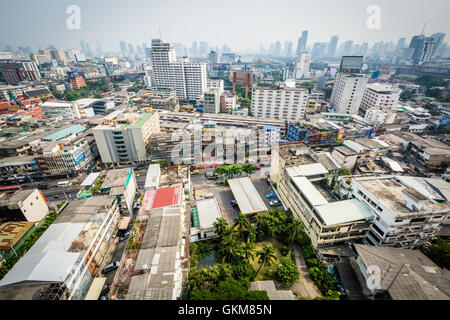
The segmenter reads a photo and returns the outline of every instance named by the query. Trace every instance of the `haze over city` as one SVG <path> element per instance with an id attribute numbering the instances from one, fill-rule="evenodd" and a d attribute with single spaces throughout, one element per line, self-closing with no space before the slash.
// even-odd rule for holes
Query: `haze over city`
<path id="1" fill-rule="evenodd" d="M 295 42 L 301 30 L 309 30 L 309 43 L 327 41 L 335 34 L 339 35 L 340 41 L 351 40 L 358 42 L 396 41 L 400 37 L 410 37 L 421 32 L 424 25 L 427 21 L 426 33 L 443 32 L 450 33 L 450 21 L 447 14 L 450 9 L 449 0 L 433 0 L 433 7 L 423 0 L 401 1 L 377 0 L 313 1 L 299 0 L 261 1 L 247 0 L 243 1 L 235 0 L 224 2 L 205 0 L 132 1 L 44 0 L 37 1 L 19 0 L 2 0 L 5 10 L 0 11 L 0 47 L 5 45 L 22 46 L 28 45 L 35 49 L 44 48 L 51 44 L 56 47 L 69 48 L 79 48 L 80 39 L 93 44 L 99 40 L 105 52 L 119 51 L 119 39 L 135 44 L 149 43 L 151 38 L 159 38 L 159 30 L 163 39 L 170 42 L 178 42 L 188 46 L 194 41 L 207 41 L 210 45 L 222 47 L 225 43 L 234 51 L 257 51 L 261 43 L 267 47 L 270 43 L 278 40 Z M 66 8 L 70 5 L 78 5 L 81 10 L 81 29 L 77 30 L 66 29 Z M 372 5 L 380 6 L 381 12 L 381 30 L 369 30 L 366 25 L 369 15 L 365 10 Z M 21 22 L 32 21 L 34 23 L 17 23 L 17 16 L 11 12 L 20 12 Z M 9 32 L 13 26 L 15 32 Z"/>

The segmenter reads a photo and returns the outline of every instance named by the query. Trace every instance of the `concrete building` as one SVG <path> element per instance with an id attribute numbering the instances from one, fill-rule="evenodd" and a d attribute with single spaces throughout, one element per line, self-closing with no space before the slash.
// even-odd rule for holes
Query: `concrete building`
<path id="1" fill-rule="evenodd" d="M 352 196 L 366 204 L 371 210 L 375 217 L 373 225 L 365 240 L 366 244 L 373 245 L 392 246 L 412 249 L 420 246 L 430 239 L 439 229 L 439 225 L 446 220 L 450 212 L 450 204 L 438 189 L 434 187 L 430 180 L 418 177 L 396 176 L 383 176 L 379 177 L 364 177 L 352 178 L 350 184 Z M 345 194 L 350 191 L 340 191 Z"/>
<path id="2" fill-rule="evenodd" d="M 43 115 L 49 118 L 55 118 L 60 117 L 63 119 L 77 119 L 81 118 L 81 114 L 77 104 L 73 102 L 65 102 L 47 101 L 41 105 Z"/>
<path id="3" fill-rule="evenodd" d="M 36 189 L 31 189 L 29 190 L 22 190 L 11 193 L 4 192 L 0 198 L 0 219 L 7 221 L 21 221 L 38 222 L 44 219 L 49 211 L 47 204 L 47 201 L 40 190 Z"/>
<path id="4" fill-rule="evenodd" d="M 101 186 L 102 192 L 107 192 L 110 196 L 114 196 L 118 199 L 118 204 L 121 213 L 126 215 L 133 216 L 133 211 L 134 203 L 137 191 L 137 184 L 136 179 L 133 168 L 125 168 L 123 169 L 108 170 L 106 175 Z"/>
<path id="5" fill-rule="evenodd" d="M 375 108 L 392 109 L 398 104 L 401 92 L 401 89 L 395 88 L 392 85 L 379 83 L 372 83 L 367 85 L 362 98 L 361 103 L 360 109 L 366 112 L 370 108 Z"/>
<path id="6" fill-rule="evenodd" d="M 160 132 L 159 117 L 158 111 L 140 113 L 130 112 L 114 112 L 104 118 L 103 123 L 92 129 L 98 147 L 102 162 L 109 164 L 112 163 L 137 163 L 148 161 L 149 147 L 149 140 L 152 135 Z"/>
<path id="7" fill-rule="evenodd" d="M 191 241 L 199 241 L 208 239 L 216 237 L 217 235 L 215 232 L 214 224 L 217 219 L 222 218 L 222 214 L 220 208 L 218 204 L 217 199 L 214 198 L 210 199 L 206 199 L 197 201 L 196 204 L 197 205 L 196 210 L 192 212 L 193 226 L 191 229 Z"/>
<path id="8" fill-rule="evenodd" d="M 330 108 L 336 113 L 357 114 L 365 91 L 368 80 L 368 78 L 363 74 L 341 71 L 336 76 L 330 100 Z"/>
<path id="9" fill-rule="evenodd" d="M 252 89 L 251 110 L 254 117 L 261 117 L 278 119 L 299 120 L 304 119 L 308 100 L 308 90 L 304 88 L 289 87 L 285 84 L 279 84 L 275 86 L 253 85 Z"/>
<path id="10" fill-rule="evenodd" d="M 74 200 L 62 211 L 54 222 L 19 261 L 17 262 L 0 282 L 0 300 L 82 300 L 86 294 L 92 281 L 108 253 L 113 240 L 112 236 L 116 234 L 119 217 L 119 210 L 117 206 L 117 201 L 114 197 L 100 196 L 82 200 Z"/>
<path id="11" fill-rule="evenodd" d="M 353 264 L 354 269 L 362 287 L 363 291 L 367 292 L 370 298 L 396 300 L 450 300 L 450 284 L 448 279 L 442 269 L 440 268 L 419 250 L 409 250 L 400 248 L 382 247 L 378 247 L 355 244 L 354 246 L 357 256 Z"/>
<path id="12" fill-rule="evenodd" d="M 160 165 L 158 164 L 150 164 L 147 170 L 146 178 L 145 183 L 144 189 L 145 191 L 154 190 L 159 188 L 160 174 Z"/>
<path id="13" fill-rule="evenodd" d="M 204 92 L 203 100 L 203 104 L 204 110 L 207 113 L 214 113 L 216 114 L 220 112 L 220 89 L 218 88 L 211 88 Z"/>
<path id="14" fill-rule="evenodd" d="M 12 221 L 0 224 L 0 265 L 2 265 L 2 260 L 5 259 L 5 260 L 11 257 L 16 254 L 23 244 L 37 228 L 34 222 Z"/>
<path id="15" fill-rule="evenodd" d="M 224 80 L 218 79 L 207 79 L 207 87 L 208 89 L 217 88 L 219 92 L 219 96 L 223 94 L 224 92 Z"/>
<path id="16" fill-rule="evenodd" d="M 310 74 L 309 69 L 310 68 L 311 56 L 308 52 L 301 52 L 297 63 L 297 67 L 299 70 L 299 75 L 301 79 L 309 78 Z"/>
<path id="17" fill-rule="evenodd" d="M 311 163 L 296 166 L 286 167 L 279 177 L 277 184 L 277 190 L 281 199 L 284 203 L 292 212 L 295 218 L 302 221 L 314 247 L 319 247 L 340 245 L 348 243 L 360 242 L 365 238 L 374 217 L 369 208 L 363 203 L 357 199 L 339 200 L 329 191 L 320 182 L 328 171 L 319 163 Z"/>
<path id="18" fill-rule="evenodd" d="M 196 99 L 206 91 L 207 87 L 207 82 L 206 63 L 201 63 L 191 62 L 186 58 L 177 61 L 175 50 L 172 44 L 166 43 L 159 39 L 153 39 L 150 54 L 152 65 L 152 85 L 159 88 L 171 88 L 176 90 L 177 96 L 181 99 Z"/>

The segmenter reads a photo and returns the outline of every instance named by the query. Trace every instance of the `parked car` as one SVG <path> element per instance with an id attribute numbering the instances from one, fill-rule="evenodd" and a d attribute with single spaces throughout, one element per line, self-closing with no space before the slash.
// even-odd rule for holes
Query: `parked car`
<path id="1" fill-rule="evenodd" d="M 195 175 L 199 174 L 199 170 L 195 170 L 190 172 L 191 175 Z"/>
<path id="2" fill-rule="evenodd" d="M 121 242 L 125 240 L 130 237 L 131 233 L 132 232 L 129 231 L 125 232 L 121 237 L 120 235 L 119 241 Z"/>
<path id="3" fill-rule="evenodd" d="M 280 204 L 280 201 L 278 200 L 272 200 L 274 201 L 270 201 L 269 204 L 271 206 L 276 206 Z"/>
<path id="4" fill-rule="evenodd" d="M 257 166 L 256 169 L 257 170 L 261 170 L 261 166 Z"/>
<path id="5" fill-rule="evenodd" d="M 238 205 L 236 200 L 231 200 L 231 204 L 233 207 L 237 207 Z"/>
<path id="6" fill-rule="evenodd" d="M 198 168 L 200 169 L 204 169 L 208 167 L 204 165 L 203 165 L 199 165 Z"/>
<path id="7" fill-rule="evenodd" d="M 100 296 L 99 300 L 108 300 L 108 298 L 107 297 L 103 295 L 104 296 Z"/>
<path id="8" fill-rule="evenodd" d="M 116 262 L 113 262 L 107 265 L 102 269 L 102 273 L 105 274 L 114 270 L 118 268 L 120 262 L 118 261 L 114 261 Z"/>
<path id="9" fill-rule="evenodd" d="M 199 168 L 196 166 L 191 166 L 192 171 L 193 170 L 197 170 Z"/>
<path id="10" fill-rule="evenodd" d="M 100 296 L 106 296 L 107 292 L 108 293 L 110 289 L 109 285 L 105 283 L 100 294 Z"/>
<path id="11" fill-rule="evenodd" d="M 265 196 L 267 199 L 273 199 L 277 198 L 276 194 L 274 193 L 272 193 Z"/>
<path id="12" fill-rule="evenodd" d="M 213 193 L 209 193 L 205 195 L 205 198 L 208 199 L 214 198 L 214 194 Z"/>
<path id="13" fill-rule="evenodd" d="M 221 166 L 218 164 L 212 164 L 210 167 L 213 168 Z"/>

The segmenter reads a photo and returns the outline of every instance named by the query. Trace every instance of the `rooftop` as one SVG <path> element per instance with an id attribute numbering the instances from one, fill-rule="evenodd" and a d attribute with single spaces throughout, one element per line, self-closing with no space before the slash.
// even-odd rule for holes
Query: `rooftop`
<path id="1" fill-rule="evenodd" d="M 363 264 L 367 267 L 373 265 L 378 266 L 381 272 L 380 279 L 379 290 L 383 291 L 387 291 L 393 300 L 450 300 L 450 285 L 440 268 L 422 253 L 418 250 L 411 250 L 399 248 L 370 246 L 355 244 L 354 247 Z"/>
<path id="2" fill-rule="evenodd" d="M 217 200 L 215 198 L 202 200 L 197 201 L 197 206 L 199 222 L 200 229 L 206 229 L 213 228 L 214 222 L 218 219 L 222 217 L 221 211 L 218 204 Z"/>
<path id="3" fill-rule="evenodd" d="M 124 187 L 126 184 L 129 176 L 132 169 L 128 168 L 124 168 L 122 169 L 108 170 L 102 185 L 100 189 L 107 189 L 115 187 Z"/>
<path id="4" fill-rule="evenodd" d="M 299 176 L 310 177 L 320 175 L 324 175 L 328 173 L 328 170 L 324 168 L 324 166 L 320 163 L 310 163 L 312 164 L 307 164 L 290 167 L 286 168 L 286 170 L 291 177 L 295 177 Z"/>
<path id="5" fill-rule="evenodd" d="M 154 209 L 172 206 L 177 206 L 181 204 L 183 193 L 183 188 L 182 184 L 180 184 L 175 186 L 162 188 L 145 192 L 141 208 L 138 214 L 141 214 L 145 211 L 153 210 Z"/>
<path id="6" fill-rule="evenodd" d="M 7 252 L 11 249 L 11 245 L 14 247 L 29 230 L 34 227 L 34 222 L 27 222 L 15 221 L 13 222 L 7 222 L 0 225 L 0 251 L 4 251 Z"/>
<path id="7" fill-rule="evenodd" d="M 324 225 L 330 226 L 340 224 L 363 220 L 372 220 L 374 216 L 371 211 L 367 206 L 357 199 L 352 199 L 348 200 L 339 201 L 318 206 L 315 208 L 324 222 Z"/>
<path id="8" fill-rule="evenodd" d="M 66 128 L 56 132 L 50 135 L 45 137 L 44 140 L 50 140 L 57 141 L 69 135 L 76 134 L 85 131 L 86 129 L 87 128 L 83 126 L 78 124 Z"/>
<path id="9" fill-rule="evenodd" d="M 242 214 L 246 214 L 263 213 L 268 211 L 268 210 L 262 199 L 248 176 L 243 178 L 229 179 L 228 183 L 242 213 Z"/>

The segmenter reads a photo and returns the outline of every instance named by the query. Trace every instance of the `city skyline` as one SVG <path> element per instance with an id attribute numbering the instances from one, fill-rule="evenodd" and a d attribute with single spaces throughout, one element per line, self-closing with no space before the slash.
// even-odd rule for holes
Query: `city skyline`
<path id="1" fill-rule="evenodd" d="M 339 44 L 349 40 L 355 43 L 367 42 L 370 46 L 379 41 L 396 43 L 399 38 L 406 37 L 408 42 L 415 35 L 420 34 L 426 22 L 425 35 L 439 32 L 450 33 L 450 23 L 444 18 L 448 4 L 444 1 L 433 1 L 437 4 L 430 10 L 420 1 L 415 1 L 401 25 L 397 23 L 403 16 L 402 5 L 380 1 L 375 4 L 381 9 L 381 30 L 369 30 L 365 24 L 370 15 L 365 12 L 371 1 L 358 1 L 350 8 L 326 1 L 321 5 L 313 5 L 304 1 L 281 1 L 276 7 L 258 2 L 262 7 L 255 12 L 252 1 L 240 4 L 244 10 L 245 16 L 240 12 L 229 12 L 221 10 L 219 5 L 199 0 L 187 5 L 175 0 L 163 4 L 154 2 L 126 4 L 132 9 L 120 10 L 121 4 L 106 8 L 101 0 L 93 4 L 82 0 L 72 4 L 78 5 L 81 11 L 80 30 L 69 30 L 66 26 L 66 21 L 70 15 L 66 13 L 66 8 L 70 5 L 69 1 L 61 1 L 56 4 L 46 0 L 24 6 L 20 0 L 10 4 L 10 11 L 20 7 L 25 18 L 30 15 L 39 22 L 39 29 L 26 26 L 18 26 L 14 32 L 2 35 L 0 45 L 25 46 L 29 45 L 32 49 L 45 48 L 49 45 L 64 48 L 79 48 L 81 40 L 90 44 L 93 49 L 98 41 L 105 52 L 120 52 L 119 41 L 123 40 L 136 46 L 145 43 L 149 46 L 151 39 L 160 38 L 172 43 L 181 43 L 190 48 L 193 42 L 208 42 L 212 47 L 226 45 L 236 52 L 251 51 L 258 52 L 262 43 L 266 49 L 273 43 L 280 40 L 283 50 L 285 42 L 293 42 L 292 52 L 295 52 L 298 38 L 303 30 L 308 30 L 308 46 L 312 46 L 315 42 L 328 42 L 333 35 L 339 35 Z M 162 21 L 158 16 L 164 16 L 169 7 L 177 7 L 192 19 L 185 18 Z M 0 26 L 4 30 L 13 22 L 13 17 L 5 11 L 0 14 Z M 132 25 L 124 23 L 129 14 L 136 16 Z M 232 24 L 223 19 L 229 19 L 231 14 L 238 23 Z M 49 17 L 41 20 L 43 10 Z M 241 28 L 248 28 L 243 38 Z M 345 19 L 351 23 L 342 24 L 340 19 Z M 275 23 L 264 23 L 268 18 Z M 436 6 L 443 10 L 435 10 Z M 200 12 L 192 12 L 193 8 Z M 103 12 L 100 17 L 97 12 Z M 48 33 L 48 37 L 41 36 Z"/>

